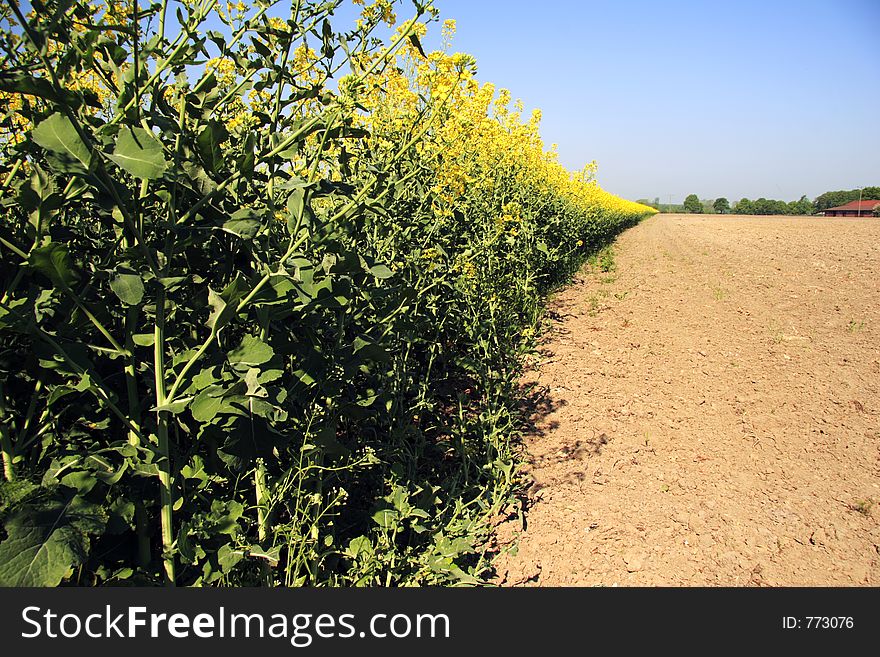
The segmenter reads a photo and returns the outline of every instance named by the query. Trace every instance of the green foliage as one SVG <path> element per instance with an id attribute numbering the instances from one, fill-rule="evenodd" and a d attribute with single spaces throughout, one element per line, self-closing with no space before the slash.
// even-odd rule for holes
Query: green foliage
<path id="1" fill-rule="evenodd" d="M 811 215 L 813 212 L 813 203 L 804 195 L 797 201 L 793 201 L 788 204 L 787 214 L 796 215 Z"/>
<path id="2" fill-rule="evenodd" d="M 105 511 L 99 506 L 87 501 L 72 491 L 60 499 L 56 496 L 48 500 L 21 505 L 5 519 L 4 526 L 6 537 L 0 545 L 0 586 L 56 586 L 76 567 L 82 564 L 88 557 L 91 536 L 100 535 L 105 529 L 107 517 Z"/>
<path id="3" fill-rule="evenodd" d="M 737 202 L 731 211 L 735 214 L 770 215 L 807 215 L 812 214 L 812 203 L 808 200 L 806 196 L 802 196 L 800 200 L 787 203 L 783 201 L 761 198 L 754 201 L 744 198 Z"/>
<path id="4" fill-rule="evenodd" d="M 727 198 L 721 197 L 714 201 L 713 208 L 716 213 L 722 214 L 726 213 L 730 211 L 730 204 Z"/>
<path id="5" fill-rule="evenodd" d="M 698 196 L 694 194 L 689 194 L 685 199 L 684 204 L 684 208 L 685 212 L 690 213 L 699 213 L 703 212 L 703 205 Z"/>
<path id="6" fill-rule="evenodd" d="M 754 203 L 747 198 L 741 198 L 733 207 L 732 212 L 735 214 L 744 214 L 748 215 L 755 214 L 755 210 Z"/>
<path id="7" fill-rule="evenodd" d="M 323 585 L 475 584 L 487 576 L 488 521 L 510 502 L 517 485 L 518 380 L 544 293 L 576 271 L 589 251 L 641 217 L 580 210 L 564 199 L 518 188 L 514 173 L 503 167 L 485 173 L 497 185 L 491 199 L 474 190 L 445 221 L 435 214 L 436 162 L 423 149 L 441 112 L 424 97 L 418 124 L 380 127 L 371 135 L 359 123 L 366 110 L 331 89 L 330 77 L 354 61 L 352 89 L 392 62 L 395 44 L 409 42 L 410 24 L 387 54 L 375 34 L 379 18 L 339 34 L 328 23 L 339 2 L 300 2 L 282 28 L 267 22 L 263 2 L 223 34 L 206 29 L 207 4 L 181 1 L 145 7 L 121 29 L 83 2 L 49 4 L 31 20 L 8 19 L 2 89 L 15 94 L 21 108 L 2 119 L 2 127 L 36 126 L 1 145 L 0 396 L 5 484 L 0 511 L 0 585 L 84 584 Z M 510 198 L 523 206 L 517 235 L 499 233 L 495 220 Z M 288 61 L 320 33 L 321 51 L 301 76 Z M 236 72 L 225 80 L 204 66 L 206 56 L 233 63 Z M 106 98 L 77 83 L 87 74 L 105 82 Z M 249 88 L 269 96 L 259 109 L 244 111 Z M 167 33 L 175 12 L 186 29 Z M 420 19 L 431 11 L 417 3 Z"/>
<path id="8" fill-rule="evenodd" d="M 880 186 L 867 186 L 860 189 L 829 191 L 818 196 L 814 201 L 814 206 L 815 212 L 820 212 L 828 208 L 843 205 L 852 201 L 856 201 L 860 198 L 865 199 L 880 199 Z"/>

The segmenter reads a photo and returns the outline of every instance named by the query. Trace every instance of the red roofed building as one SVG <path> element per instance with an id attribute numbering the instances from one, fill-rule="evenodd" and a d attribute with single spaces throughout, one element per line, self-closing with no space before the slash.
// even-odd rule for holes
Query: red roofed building
<path id="1" fill-rule="evenodd" d="M 824 212 L 824 216 L 848 216 L 852 217 L 863 216 L 872 216 L 875 207 L 880 206 L 880 200 L 863 200 L 861 201 L 853 201 L 837 207 L 827 208 Z"/>

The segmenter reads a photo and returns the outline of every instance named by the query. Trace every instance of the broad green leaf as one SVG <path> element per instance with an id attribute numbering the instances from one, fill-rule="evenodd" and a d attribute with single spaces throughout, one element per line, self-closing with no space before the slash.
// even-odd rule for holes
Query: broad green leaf
<path id="1" fill-rule="evenodd" d="M 261 224 L 258 220 L 248 219 L 231 219 L 223 224 L 223 230 L 246 240 L 252 240 L 257 234 L 261 228 Z"/>
<path id="2" fill-rule="evenodd" d="M 226 128 L 222 122 L 213 119 L 202 129 L 197 138 L 197 146 L 203 162 L 206 168 L 212 172 L 216 172 L 222 168 L 224 164 L 224 157 L 222 148 L 222 144 L 228 140 L 229 134 Z"/>
<path id="3" fill-rule="evenodd" d="M 199 422 L 211 422 L 221 409 L 227 406 L 222 397 L 217 395 L 216 386 L 215 389 L 209 388 L 203 391 L 196 396 L 191 405 L 190 409 L 194 419 Z"/>
<path id="4" fill-rule="evenodd" d="M 353 341 L 354 352 L 358 354 L 362 358 L 379 362 L 389 362 L 391 358 L 390 354 L 379 344 L 366 337 L 358 336 Z"/>
<path id="5" fill-rule="evenodd" d="M 167 411 L 173 414 L 177 414 L 185 410 L 193 399 L 192 397 L 184 397 L 182 398 L 176 399 L 171 402 L 152 408 L 151 412 Z"/>
<path id="6" fill-rule="evenodd" d="M 19 75 L 0 78 L 0 90 L 8 92 L 37 96 L 54 103 L 63 104 L 75 109 L 82 105 L 82 99 L 75 93 L 66 89 L 57 90 L 47 78 L 29 76 L 25 74 L 17 74 Z"/>
<path id="7" fill-rule="evenodd" d="M 36 126 L 32 132 L 32 136 L 35 142 L 58 157 L 57 163 L 61 170 L 83 172 L 88 171 L 91 160 L 91 153 L 89 148 L 77 132 L 70 119 L 60 113 L 55 113 Z"/>
<path id="8" fill-rule="evenodd" d="M 231 571 L 234 567 L 243 557 L 243 552 L 234 550 L 229 544 L 224 544 L 217 552 L 217 558 L 218 564 L 222 572 L 227 573 Z"/>
<path id="9" fill-rule="evenodd" d="M 375 265 L 369 268 L 369 272 L 377 278 L 382 279 L 386 279 L 392 276 L 393 273 L 387 266 L 379 264 L 381 265 Z"/>
<path id="10" fill-rule="evenodd" d="M 269 550 L 266 550 L 257 544 L 249 548 L 247 554 L 248 557 L 265 559 L 269 562 L 270 566 L 276 566 L 280 560 L 280 546 L 276 546 Z"/>
<path id="11" fill-rule="evenodd" d="M 51 242 L 44 246 L 33 249 L 28 258 L 28 263 L 31 268 L 43 274 L 57 287 L 64 289 L 68 288 L 75 283 L 78 277 L 73 267 L 71 257 L 67 246 L 56 242 Z"/>
<path id="12" fill-rule="evenodd" d="M 394 509 L 382 509 L 372 514 L 372 518 L 381 528 L 388 529 L 393 527 L 399 522 L 399 513 Z"/>
<path id="13" fill-rule="evenodd" d="M 208 287 L 208 302 L 212 309 L 207 322 L 207 326 L 214 331 L 218 331 L 230 321 L 235 314 L 239 300 L 245 293 L 247 286 L 239 274 L 219 294 Z"/>
<path id="14" fill-rule="evenodd" d="M 268 362 L 274 354 L 272 347 L 259 339 L 250 335 L 246 335 L 243 339 L 241 344 L 235 349 L 229 352 L 228 357 L 230 364 L 234 365 L 251 367 Z"/>
<path id="15" fill-rule="evenodd" d="M 257 368 L 249 368 L 244 379 L 247 386 L 247 391 L 246 395 L 249 397 L 255 397 L 264 398 L 268 397 L 268 392 L 260 383 L 258 379 L 260 373 Z"/>
<path id="16" fill-rule="evenodd" d="M 140 304 L 143 298 L 145 289 L 142 281 L 139 275 L 135 274 L 119 274 L 110 281 L 110 287 L 123 304 L 134 306 Z"/>
<path id="17" fill-rule="evenodd" d="M 258 233 L 262 225 L 259 213 L 250 208 L 246 208 L 233 214 L 223 225 L 223 230 L 230 233 L 247 240 L 252 240 Z"/>
<path id="18" fill-rule="evenodd" d="M 52 500 L 37 506 L 25 506 L 9 516 L 4 524 L 7 536 L 0 546 L 0 586 L 21 586 L 40 587 L 57 586 L 71 570 L 83 562 L 87 557 L 90 545 L 89 535 L 102 533 L 106 524 L 106 514 L 98 507 L 77 496 L 67 501 Z"/>
<path id="19" fill-rule="evenodd" d="M 230 307 L 221 296 L 209 287 L 208 290 L 208 302 L 212 309 L 207 322 L 207 326 L 215 332 L 220 330 L 231 318 L 234 312 L 234 308 Z"/>
<path id="20" fill-rule="evenodd" d="M 244 508 L 239 502 L 233 501 L 222 502 L 218 500 L 214 500 L 211 505 L 211 511 L 208 519 L 214 523 L 212 529 L 214 532 L 232 535 L 238 531 L 238 519 L 244 514 Z"/>
<path id="21" fill-rule="evenodd" d="M 114 153 L 108 157 L 122 168 L 136 178 L 149 180 L 160 178 L 167 169 L 168 165 L 163 153 L 162 146 L 153 134 L 142 128 L 124 126 L 119 134 Z"/>
<path id="22" fill-rule="evenodd" d="M 361 554 L 372 555 L 373 551 L 373 546 L 371 540 L 366 536 L 362 535 L 350 540 L 346 551 L 346 555 L 352 558 L 356 558 Z"/>
<path id="23" fill-rule="evenodd" d="M 135 334 L 132 336 L 132 340 L 136 345 L 144 347 L 152 347 L 155 343 L 155 333 L 144 333 L 142 334 Z"/>
<path id="24" fill-rule="evenodd" d="M 61 478 L 60 482 L 64 485 L 77 490 L 77 495 L 85 495 L 96 485 L 97 480 L 93 472 L 85 470 L 78 470 L 69 473 Z"/>

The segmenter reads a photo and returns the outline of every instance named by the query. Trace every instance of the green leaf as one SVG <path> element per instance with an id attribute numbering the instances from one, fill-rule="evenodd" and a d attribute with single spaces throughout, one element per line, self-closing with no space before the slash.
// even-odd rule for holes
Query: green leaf
<path id="1" fill-rule="evenodd" d="M 239 274 L 218 294 L 208 287 L 208 303 L 212 309 L 206 324 L 212 330 L 216 332 L 222 328 L 234 317 L 239 300 L 244 294 L 247 286 Z"/>
<path id="2" fill-rule="evenodd" d="M 13 77 L 0 77 L 0 90 L 8 92 L 36 96 L 57 104 L 63 104 L 75 109 L 82 105 L 82 99 L 75 93 L 66 89 L 56 90 L 48 78 L 34 77 L 23 74 L 19 74 Z"/>
<path id="3" fill-rule="evenodd" d="M 391 277 L 394 273 L 386 266 L 381 264 L 370 267 L 368 271 L 377 278 L 382 279 L 386 279 Z"/>
<path id="4" fill-rule="evenodd" d="M 150 409 L 153 412 L 167 411 L 173 414 L 177 414 L 185 410 L 192 400 L 192 397 L 185 397 L 176 399 L 169 403 L 163 404 Z"/>
<path id="5" fill-rule="evenodd" d="M 362 554 L 369 556 L 371 556 L 373 552 L 373 544 L 367 536 L 362 535 L 350 540 L 346 551 L 346 555 L 352 558 L 356 558 Z"/>
<path id="6" fill-rule="evenodd" d="M 46 276 L 55 286 L 64 289 L 68 288 L 76 282 L 77 278 L 67 246 L 53 242 L 44 246 L 33 249 L 28 258 L 28 263 L 30 267 Z"/>
<path id="7" fill-rule="evenodd" d="M 136 345 L 144 347 L 152 347 L 155 343 L 155 333 L 144 333 L 142 334 L 135 334 L 132 336 L 132 340 Z"/>
<path id="8" fill-rule="evenodd" d="M 410 34 L 408 38 L 410 42 L 413 46 L 419 53 L 423 59 L 428 59 L 428 58 L 423 48 L 417 35 L 415 34 Z"/>
<path id="9" fill-rule="evenodd" d="M 372 519 L 381 527 L 385 529 L 389 529 L 395 526 L 399 521 L 399 513 L 394 509 L 389 509 L 387 508 L 379 510 L 372 514 Z"/>
<path id="10" fill-rule="evenodd" d="M 212 172 L 216 172 L 224 167 L 224 157 L 222 148 L 222 144 L 228 140 L 229 134 L 226 128 L 222 122 L 213 119 L 202 129 L 197 138 L 197 146 L 203 162 L 207 169 Z"/>
<path id="11" fill-rule="evenodd" d="M 90 545 L 89 535 L 102 533 L 106 524 L 106 514 L 98 507 L 77 496 L 66 501 L 52 500 L 39 506 L 25 506 L 14 513 L 5 522 L 7 537 L 0 545 L 0 586 L 25 586 L 38 587 L 57 586 L 73 568 L 79 565 L 87 558 Z"/>
<path id="12" fill-rule="evenodd" d="M 199 422 L 211 422 L 221 410 L 229 410 L 229 406 L 224 400 L 222 396 L 222 389 L 217 386 L 212 386 L 199 393 L 192 402 L 190 409 L 194 419 Z"/>
<path id="13" fill-rule="evenodd" d="M 96 485 L 97 480 L 92 472 L 88 471 L 78 470 L 69 473 L 60 479 L 63 485 L 76 489 L 78 495 L 85 495 Z"/>
<path id="14" fill-rule="evenodd" d="M 269 565 L 274 567 L 280 562 L 280 546 L 276 546 L 269 550 L 266 550 L 257 544 L 249 548 L 247 552 L 247 556 L 253 558 L 259 558 L 264 559 L 269 562 Z"/>
<path id="15" fill-rule="evenodd" d="M 214 500 L 211 505 L 211 511 L 210 520 L 214 523 L 212 529 L 214 532 L 231 535 L 236 533 L 239 529 L 238 524 L 238 519 L 244 514 L 244 509 L 242 505 L 235 501 L 222 502 L 218 500 Z"/>
<path id="16" fill-rule="evenodd" d="M 390 354 L 379 344 L 365 336 L 359 336 L 354 339 L 353 343 L 354 353 L 358 354 L 362 358 L 379 362 L 389 362 L 391 358 Z"/>
<path id="17" fill-rule="evenodd" d="M 312 437 L 316 445 L 321 447 L 324 453 L 328 455 L 349 455 L 352 451 L 338 441 L 335 422 L 325 425 L 318 430 Z"/>
<path id="18" fill-rule="evenodd" d="M 124 126 L 119 134 L 113 155 L 108 157 L 135 178 L 150 180 L 160 178 L 169 167 L 164 157 L 161 143 L 157 140 L 153 134 L 142 128 Z"/>
<path id="19" fill-rule="evenodd" d="M 89 148 L 79 135 L 71 121 L 61 113 L 55 113 L 36 126 L 32 132 L 32 136 L 35 142 L 58 157 L 56 163 L 61 171 L 69 171 L 84 172 L 88 170 L 91 162 L 91 152 Z"/>
<path id="20" fill-rule="evenodd" d="M 218 564 L 222 572 L 227 573 L 231 571 L 234 567 L 243 557 L 243 552 L 234 550 L 229 544 L 223 544 L 217 552 L 217 558 Z"/>
<path id="21" fill-rule="evenodd" d="M 246 396 L 251 397 L 268 398 L 268 391 L 262 386 L 258 380 L 260 372 L 257 368 L 249 368 L 244 378 L 247 388 Z"/>
<path id="22" fill-rule="evenodd" d="M 110 287 L 123 304 L 131 306 L 136 306 L 142 301 L 145 290 L 143 283 L 139 275 L 135 274 L 120 274 L 110 281 Z"/>
<path id="23" fill-rule="evenodd" d="M 252 240 L 258 233 L 262 225 L 259 214 L 250 208 L 246 208 L 233 214 L 223 225 L 223 230 L 246 240 Z"/>
<path id="24" fill-rule="evenodd" d="M 268 362 L 274 354 L 272 347 L 259 339 L 250 335 L 246 335 L 243 339 L 239 347 L 229 352 L 228 357 L 230 364 L 234 365 L 251 367 Z"/>

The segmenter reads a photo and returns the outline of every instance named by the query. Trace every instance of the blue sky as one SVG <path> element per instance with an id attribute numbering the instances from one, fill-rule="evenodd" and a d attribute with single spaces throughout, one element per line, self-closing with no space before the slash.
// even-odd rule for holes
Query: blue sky
<path id="1" fill-rule="evenodd" d="M 595 158 L 599 164 L 598 180 L 607 190 L 625 197 L 680 201 L 691 192 L 703 197 L 798 199 L 803 193 L 811 198 L 828 190 L 880 184 L 880 0 L 734 1 L 720 2 L 611 0 L 578 2 L 567 0 L 435 0 L 443 18 L 456 18 L 458 31 L 453 48 L 476 56 L 480 79 L 507 88 L 529 108 L 540 107 L 543 112 L 542 136 L 547 144 L 558 143 L 561 162 L 574 169 Z"/>

